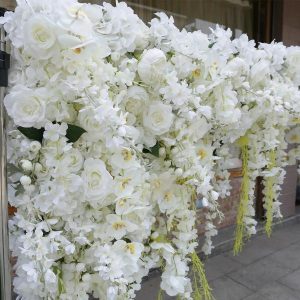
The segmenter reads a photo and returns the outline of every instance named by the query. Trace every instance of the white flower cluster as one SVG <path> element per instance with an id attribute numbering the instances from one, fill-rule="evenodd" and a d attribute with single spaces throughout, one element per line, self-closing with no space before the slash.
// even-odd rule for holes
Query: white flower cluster
<path id="1" fill-rule="evenodd" d="M 226 169 L 237 140 L 247 134 L 249 141 L 249 168 L 252 180 L 250 193 L 252 198 L 255 177 L 265 172 L 270 176 L 278 176 L 282 171 L 285 144 L 283 134 L 292 118 L 299 116 L 300 51 L 298 47 L 287 48 L 280 43 L 262 44 L 258 47 L 244 35 L 231 41 L 231 31 L 217 27 L 209 37 L 200 31 L 188 32 L 176 28 L 172 19 L 159 12 L 147 27 L 123 1 L 115 6 L 106 3 L 102 6 L 79 3 L 75 0 L 19 0 L 15 12 L 7 12 L 0 22 L 4 24 L 9 39 L 13 46 L 13 64 L 9 76 L 10 88 L 5 100 L 5 106 L 12 121 L 9 128 L 10 203 L 18 209 L 10 223 L 11 249 L 18 259 L 16 265 L 15 291 L 25 300 L 51 299 L 88 300 L 90 294 L 99 299 L 132 299 L 151 268 L 162 267 L 161 288 L 171 296 L 180 295 L 182 299 L 192 299 L 192 287 L 188 274 L 190 258 L 197 245 L 195 201 L 198 194 L 202 199 L 202 204 L 207 207 L 206 240 L 202 250 L 208 254 L 212 248 L 211 237 L 217 234 L 214 221 L 222 215 L 218 208 L 217 198 L 229 195 L 229 173 Z M 255 232 L 254 211 L 250 202 L 245 221 L 250 232 Z M 268 168 L 269 162 L 267 152 L 276 149 L 277 159 L 276 167 Z"/>

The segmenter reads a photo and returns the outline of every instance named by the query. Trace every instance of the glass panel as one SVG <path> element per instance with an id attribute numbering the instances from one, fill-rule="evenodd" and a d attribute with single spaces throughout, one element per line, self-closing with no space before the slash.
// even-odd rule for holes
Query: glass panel
<path id="1" fill-rule="evenodd" d="M 154 13 L 161 11 L 165 12 L 168 15 L 174 17 L 175 23 L 180 29 L 185 28 L 190 31 L 201 29 L 205 33 L 210 33 L 209 27 L 215 28 L 215 24 L 222 25 L 227 28 L 228 27 L 232 29 L 234 37 L 237 37 L 243 33 L 247 33 L 251 39 L 253 36 L 253 5 L 251 0 L 167 0 L 131 0 L 125 2 L 134 9 L 135 13 L 141 17 L 145 22 L 149 22 L 154 17 Z M 80 2 L 101 3 L 105 1 L 80 1 Z M 115 0 L 106 1 L 115 4 Z"/>

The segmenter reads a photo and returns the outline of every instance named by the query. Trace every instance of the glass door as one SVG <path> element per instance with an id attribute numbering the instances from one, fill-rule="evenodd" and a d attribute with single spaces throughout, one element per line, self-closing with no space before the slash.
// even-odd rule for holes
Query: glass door
<path id="1" fill-rule="evenodd" d="M 6 172 L 6 144 L 5 121 L 5 113 L 3 103 L 3 99 L 5 94 L 5 90 L 7 85 L 8 75 L 9 57 L 7 53 L 8 49 L 5 39 L 5 32 L 3 26 L 0 24 L 0 295 L 1 300 L 11 300 L 11 280 L 9 247 L 8 234 L 8 208 Z M 5 9 L 0 9 L 0 16 L 3 16 Z"/>

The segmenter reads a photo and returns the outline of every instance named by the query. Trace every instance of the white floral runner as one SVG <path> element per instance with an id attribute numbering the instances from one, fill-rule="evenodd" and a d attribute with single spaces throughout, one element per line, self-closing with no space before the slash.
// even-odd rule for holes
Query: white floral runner
<path id="1" fill-rule="evenodd" d="M 243 180 L 234 251 L 238 253 L 242 248 L 244 237 L 255 233 L 255 225 L 253 204 L 255 180 L 258 175 L 264 176 L 265 185 L 266 231 L 271 234 L 273 217 L 280 217 L 278 197 L 284 174 L 283 166 L 299 157 L 300 149 L 295 149 L 286 154 L 285 133 L 293 126 L 286 139 L 292 143 L 300 143 L 300 94 L 298 88 L 300 81 L 300 47 L 286 47 L 280 43 L 260 44 L 256 49 L 254 41 L 249 41 L 246 35 L 231 41 L 231 31 L 218 27 L 208 36 L 199 31 L 192 32 L 180 31 L 164 13 L 158 13 L 148 26 L 123 2 L 113 6 L 104 2 L 103 6 L 78 3 L 73 0 L 19 0 L 15 12 L 7 12 L 0 22 L 4 24 L 9 39 L 13 44 L 9 92 L 5 99 L 5 106 L 10 117 L 8 150 L 10 187 L 9 202 L 18 209 L 10 223 L 11 248 L 17 259 L 14 283 L 15 292 L 24 300 L 50 299 L 87 300 L 90 294 L 99 299 L 133 299 L 140 288 L 142 279 L 154 267 L 162 268 L 161 289 L 171 296 L 177 295 L 182 299 L 212 299 L 201 262 L 195 252 L 197 241 L 195 202 L 198 197 L 206 208 L 206 242 L 201 247 L 206 255 L 213 249 L 211 238 L 218 233 L 214 223 L 223 216 L 218 207 L 218 198 L 228 196 L 230 192 L 229 174 L 225 165 L 230 160 L 233 147 L 240 149 L 243 166 Z M 196 275 L 191 281 L 188 276 L 190 262 Z"/>

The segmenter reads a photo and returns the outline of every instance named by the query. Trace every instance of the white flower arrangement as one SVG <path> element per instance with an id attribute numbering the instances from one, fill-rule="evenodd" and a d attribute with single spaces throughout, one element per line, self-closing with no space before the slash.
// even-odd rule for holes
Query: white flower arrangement
<path id="1" fill-rule="evenodd" d="M 194 288 L 188 274 L 190 261 L 198 276 L 204 269 L 196 256 L 197 238 L 195 202 L 199 194 L 202 198 L 202 204 L 207 207 L 204 253 L 208 255 L 213 247 L 211 238 L 217 234 L 215 220 L 222 215 L 218 207 L 218 198 L 230 195 L 229 173 L 226 169 L 233 147 L 240 147 L 243 166 L 243 180 L 241 202 L 238 216 L 235 252 L 241 251 L 244 233 L 255 234 L 254 210 L 253 206 L 255 179 L 260 175 L 265 177 L 265 206 L 267 213 L 266 231 L 270 234 L 273 217 L 280 217 L 278 197 L 284 174 L 283 167 L 288 163 L 284 135 L 292 121 L 299 117 L 300 108 L 299 77 L 300 47 L 287 48 L 280 43 L 260 44 L 258 48 L 244 35 L 235 40 L 231 40 L 231 31 L 218 27 L 208 36 L 199 31 L 192 32 L 180 31 L 165 14 L 159 12 L 147 27 L 123 1 L 115 6 L 105 3 L 101 6 L 79 3 L 75 0 L 19 0 L 15 13 L 9 12 L 0 20 L 4 25 L 13 47 L 12 52 L 13 63 L 10 73 L 10 88 L 4 102 L 10 119 L 8 157 L 11 166 L 9 196 L 10 203 L 18 209 L 10 223 L 11 249 L 18 259 L 16 265 L 15 291 L 25 300 L 52 299 L 88 299 L 90 294 L 99 299 L 134 299 L 136 291 L 140 289 L 142 280 L 152 268 L 162 268 L 161 289 L 173 296 L 178 295 L 183 299 L 212 299 L 205 277 L 196 278 Z M 287 139 L 293 142 L 300 142 L 298 127 L 288 132 Z"/>

